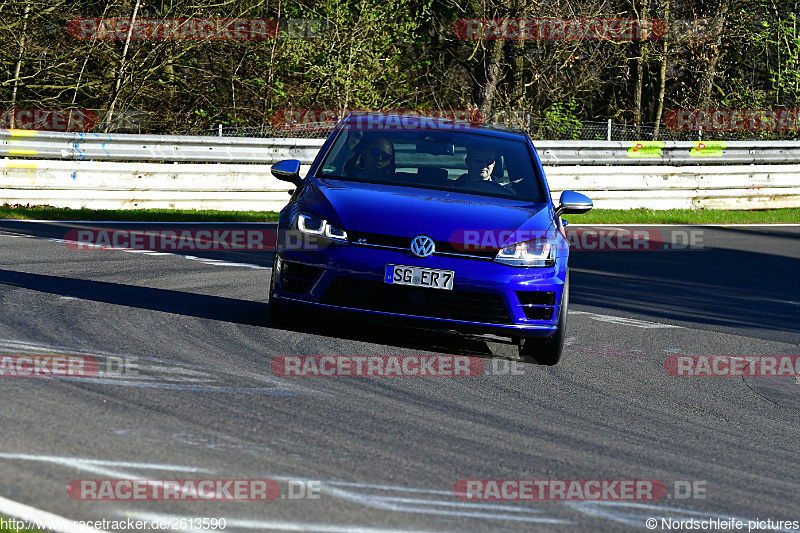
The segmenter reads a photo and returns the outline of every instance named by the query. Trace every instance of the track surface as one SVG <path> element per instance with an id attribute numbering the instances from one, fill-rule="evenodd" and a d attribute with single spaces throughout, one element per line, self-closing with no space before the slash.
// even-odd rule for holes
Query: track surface
<path id="1" fill-rule="evenodd" d="M 274 329 L 265 324 L 271 252 L 212 252 L 192 255 L 71 250 L 58 240 L 78 223 L 3 222 L 0 226 L 0 354 L 87 354 L 103 361 L 138 363 L 139 372 L 101 379 L 0 378 L 0 496 L 76 520 L 170 517 L 225 517 L 228 531 L 641 531 L 647 517 L 799 520 L 797 454 L 800 449 L 800 385 L 792 378 L 682 378 L 666 375 L 663 361 L 672 354 L 800 354 L 800 227 L 676 227 L 660 231 L 700 231 L 704 249 L 645 252 L 575 252 L 571 258 L 572 293 L 565 360 L 554 368 L 525 366 L 523 375 L 483 375 L 473 378 L 278 378 L 268 364 L 277 355 L 333 355 L 469 354 L 486 356 L 487 368 L 516 356 L 511 344 L 353 321 L 349 327 L 320 320 L 296 329 Z M 320 499 L 264 502 L 87 502 L 70 499 L 65 488 L 71 480 L 82 479 L 272 478 L 285 490 L 289 480 L 320 481 Z M 456 480 L 487 479 L 655 479 L 665 481 L 669 497 L 655 502 L 462 502 L 452 495 Z M 677 499 L 674 482 L 687 481 L 705 488 L 705 498 Z"/>

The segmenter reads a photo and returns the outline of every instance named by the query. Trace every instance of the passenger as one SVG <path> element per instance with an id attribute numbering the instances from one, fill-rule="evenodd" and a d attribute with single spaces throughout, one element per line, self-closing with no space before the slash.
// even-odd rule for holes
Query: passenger
<path id="1" fill-rule="evenodd" d="M 391 142 L 382 137 L 377 137 L 370 140 L 365 144 L 366 139 L 362 139 L 362 141 L 356 149 L 357 154 L 345 165 L 345 170 L 348 176 L 367 179 L 376 179 L 391 178 L 395 170 L 395 157 L 394 148 Z"/>

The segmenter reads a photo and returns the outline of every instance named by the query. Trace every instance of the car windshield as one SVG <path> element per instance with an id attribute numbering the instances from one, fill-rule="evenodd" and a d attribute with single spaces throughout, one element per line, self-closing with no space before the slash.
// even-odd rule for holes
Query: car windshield
<path id="1" fill-rule="evenodd" d="M 317 176 L 328 179 L 342 179 L 441 190 L 456 190 L 463 193 L 514 199 L 537 203 L 545 202 L 542 181 L 525 141 L 499 138 L 472 132 L 425 130 L 399 131 L 371 131 L 347 126 L 341 130 L 333 146 L 321 166 Z"/>

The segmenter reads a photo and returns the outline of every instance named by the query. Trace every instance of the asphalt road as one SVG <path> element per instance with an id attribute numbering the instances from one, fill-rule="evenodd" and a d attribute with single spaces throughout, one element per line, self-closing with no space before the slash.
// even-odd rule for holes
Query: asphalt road
<path id="1" fill-rule="evenodd" d="M 579 251 L 572 255 L 572 294 L 565 357 L 555 368 L 527 366 L 509 373 L 516 348 L 504 342 L 353 320 L 346 323 L 318 315 L 294 328 L 275 329 L 265 324 L 272 253 L 251 251 L 159 253 L 70 249 L 61 239 L 78 223 L 0 222 L 0 355 L 68 355 L 93 357 L 104 371 L 88 378 L 0 377 L 0 497 L 75 520 L 226 518 L 226 531 L 642 531 L 647 518 L 676 519 L 799 520 L 800 383 L 792 377 L 674 377 L 665 372 L 664 361 L 675 355 L 800 355 L 800 227 L 677 227 L 657 229 L 671 240 L 676 231 L 694 236 L 696 248 L 649 251 Z M 71 498 L 66 487 L 82 479 L 276 479 L 283 495 L 304 483 L 315 498 L 262 501 L 84 501 Z M 276 355 L 349 355 L 469 354 L 483 357 L 486 371 L 478 377 L 430 378 L 278 377 L 269 368 Z M 647 479 L 663 481 L 667 495 L 655 501 L 462 501 L 453 494 L 456 481 L 474 479 L 601 480 Z"/>

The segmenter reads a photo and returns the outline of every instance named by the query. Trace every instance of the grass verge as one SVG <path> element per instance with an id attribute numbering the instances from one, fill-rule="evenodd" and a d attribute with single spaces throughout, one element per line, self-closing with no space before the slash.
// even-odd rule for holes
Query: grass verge
<path id="1" fill-rule="evenodd" d="M 47 206 L 22 206 L 5 204 L 0 207 L 0 219 L 37 220 L 53 220 L 72 221 L 81 220 L 104 221 L 108 220 L 119 221 L 166 222 L 256 222 L 277 221 L 279 213 L 272 211 L 225 211 L 203 210 L 155 209 L 111 210 L 77 209 L 59 208 Z"/>
<path id="2" fill-rule="evenodd" d="M 26 206 L 4 205 L 0 207 L 0 218 L 5 219 L 34 220 L 60 220 L 64 221 L 85 220 L 103 220 L 157 222 L 264 222 L 277 221 L 278 213 L 273 211 L 240 211 L 188 210 L 162 209 L 121 210 L 70 209 L 45 206 Z M 572 224 L 730 224 L 741 223 L 800 223 L 800 208 L 742 211 L 714 210 L 652 210 L 648 209 L 610 210 L 595 209 L 582 215 L 568 215 L 564 217 Z"/>
<path id="3" fill-rule="evenodd" d="M 718 210 L 684 210 L 680 209 L 666 210 L 637 209 L 625 210 L 610 210 L 594 209 L 582 215 L 565 215 L 566 220 L 574 224 L 732 224 L 791 223 L 800 223 L 800 208 L 787 208 L 783 209 L 740 211 Z"/>

